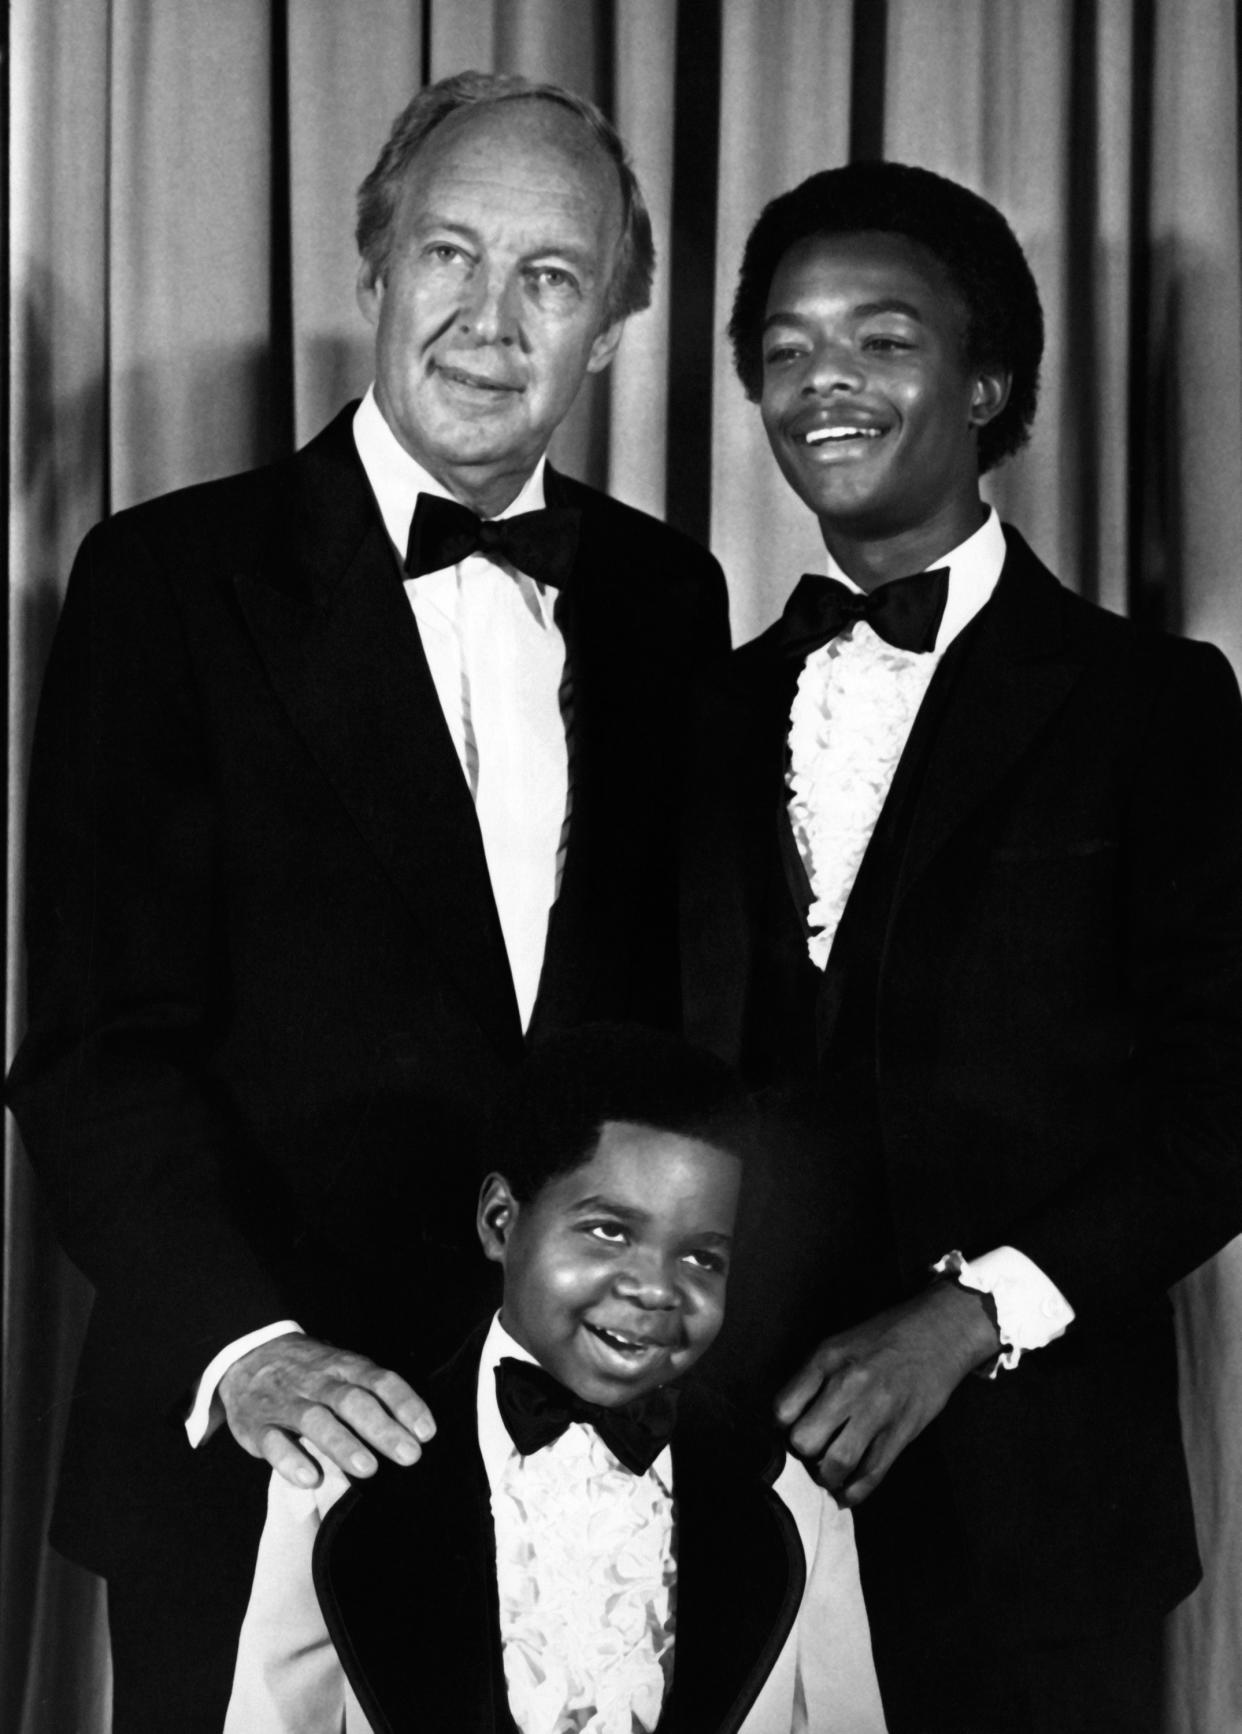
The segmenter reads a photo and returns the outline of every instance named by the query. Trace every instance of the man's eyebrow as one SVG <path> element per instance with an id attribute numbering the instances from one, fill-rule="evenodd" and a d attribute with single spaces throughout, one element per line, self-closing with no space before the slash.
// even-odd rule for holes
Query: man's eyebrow
<path id="1" fill-rule="evenodd" d="M 449 228 L 461 233 L 474 233 L 473 228 L 460 220 L 432 208 L 419 213 L 415 218 L 413 224 L 414 228 L 440 227 Z"/>
<path id="2" fill-rule="evenodd" d="M 591 250 L 577 242 L 556 236 L 547 236 L 522 249 L 521 258 L 529 259 L 553 253 L 577 262 L 590 263 Z M 475 241 L 479 239 L 479 231 L 472 225 L 450 216 L 431 210 L 421 214 L 411 226 L 420 234 L 430 231 L 447 231 Z"/>
<path id="3" fill-rule="evenodd" d="M 925 313 L 915 304 L 898 297 L 885 298 L 857 304 L 849 309 L 849 317 L 856 319 L 863 319 L 882 314 L 894 313 L 923 323 Z M 762 328 L 765 332 L 772 325 L 788 325 L 801 326 L 811 324 L 809 317 L 794 310 L 782 310 L 778 308 L 766 315 Z"/>
<path id="4" fill-rule="evenodd" d="M 924 317 L 922 310 L 915 304 L 898 297 L 887 297 L 882 299 L 857 305 L 851 310 L 854 317 L 863 318 L 885 313 L 897 313 L 921 322 Z"/>

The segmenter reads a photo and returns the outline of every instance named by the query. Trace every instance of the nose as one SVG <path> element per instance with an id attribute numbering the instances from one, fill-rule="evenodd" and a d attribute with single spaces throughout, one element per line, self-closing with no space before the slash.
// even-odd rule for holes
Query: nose
<path id="1" fill-rule="evenodd" d="M 621 1297 L 646 1310 L 664 1310 L 676 1307 L 680 1301 L 675 1262 L 654 1251 L 636 1251 L 617 1274 L 616 1290 Z"/>
<path id="2" fill-rule="evenodd" d="M 517 340 L 518 330 L 514 282 L 506 273 L 479 266 L 472 275 L 459 315 L 459 328 L 479 344 L 510 344 Z"/>
<path id="3" fill-rule="evenodd" d="M 818 345 L 812 354 L 803 379 L 802 390 L 804 395 L 830 395 L 835 392 L 856 392 L 862 389 L 865 377 L 861 363 L 854 351 L 842 343 L 825 341 Z"/>

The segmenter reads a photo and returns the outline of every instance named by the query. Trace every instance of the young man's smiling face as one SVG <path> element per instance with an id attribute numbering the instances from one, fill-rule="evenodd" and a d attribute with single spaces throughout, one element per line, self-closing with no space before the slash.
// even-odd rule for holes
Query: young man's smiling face
<path id="1" fill-rule="evenodd" d="M 589 1402 L 613 1407 L 678 1377 L 693 1365 L 714 1340 L 723 1322 L 726 1282 L 741 1171 L 739 1158 L 697 1139 L 626 1122 L 608 1121 L 588 1162 L 549 1181 L 527 1202 L 517 1202 L 501 1175 L 490 1175 L 480 1198 L 478 1226 L 485 1252 L 504 1266 L 501 1321 L 507 1331 L 562 1383 Z"/>
<path id="2" fill-rule="evenodd" d="M 899 234 L 865 232 L 805 238 L 786 253 L 773 276 L 764 323 L 762 417 L 775 457 L 791 486 L 817 515 L 827 544 L 836 553 L 855 544 L 893 543 L 906 572 L 916 570 L 970 535 L 983 520 L 978 490 L 977 431 L 1004 406 L 1009 380 L 1002 370 L 972 365 L 965 356 L 965 307 L 943 268 L 925 248 Z"/>
<path id="3" fill-rule="evenodd" d="M 387 261 L 379 275 L 364 263 L 359 278 L 359 304 L 376 331 L 376 399 L 404 449 L 458 497 L 488 516 L 507 506 L 535 465 L 588 374 L 608 365 L 620 337 L 621 323 L 607 323 L 607 299 L 621 231 L 622 201 L 617 169 L 580 119 L 553 101 L 523 100 L 452 114 L 431 133 L 414 158 L 394 216 Z"/>

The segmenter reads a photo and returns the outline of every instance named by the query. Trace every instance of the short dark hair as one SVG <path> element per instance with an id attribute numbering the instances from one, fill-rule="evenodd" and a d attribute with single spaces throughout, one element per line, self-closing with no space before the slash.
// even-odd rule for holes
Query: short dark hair
<path id="1" fill-rule="evenodd" d="M 729 328 L 737 371 L 749 398 L 757 402 L 762 393 L 762 328 L 771 282 L 782 259 L 793 245 L 813 236 L 869 232 L 894 233 L 916 241 L 940 262 L 966 307 L 965 353 L 970 364 L 1001 366 L 1011 373 L 1011 393 L 1001 413 L 979 431 L 980 474 L 1016 452 L 1028 439 L 1035 412 L 1044 335 L 1039 293 L 1024 254 L 1004 216 L 978 194 L 925 168 L 900 163 L 868 161 L 817 173 L 766 205 L 746 242 Z"/>
<path id="2" fill-rule="evenodd" d="M 516 75 L 466 71 L 425 87 L 398 115 L 378 159 L 358 189 L 356 237 L 358 249 L 375 277 L 382 276 L 388 260 L 398 199 L 413 160 L 428 136 L 450 115 L 465 108 L 487 109 L 515 100 L 540 100 L 556 103 L 581 119 L 617 169 L 622 202 L 622 229 L 605 302 L 605 319 L 608 324 L 643 310 L 650 302 L 655 255 L 650 217 L 624 142 L 602 111 L 594 103 L 558 85 L 528 80 Z"/>
<path id="3" fill-rule="evenodd" d="M 493 1164 L 502 1171 L 518 1201 L 527 1202 L 553 1180 L 591 1161 L 606 1122 L 627 1122 L 702 1140 L 744 1160 L 757 1127 L 754 1105 L 737 1074 L 724 1061 L 665 1032 L 624 1024 L 595 1024 L 557 1033 L 534 1044 L 514 1084 L 506 1126 Z"/>

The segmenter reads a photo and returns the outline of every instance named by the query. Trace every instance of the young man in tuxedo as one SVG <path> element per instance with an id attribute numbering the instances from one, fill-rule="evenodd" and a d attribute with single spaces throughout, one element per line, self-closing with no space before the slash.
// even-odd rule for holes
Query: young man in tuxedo
<path id="1" fill-rule="evenodd" d="M 622 143 L 602 115 L 571 92 L 467 73 L 424 90 L 401 115 L 359 197 L 360 306 L 375 330 L 375 385 L 291 460 L 123 512 L 88 536 L 74 569 L 42 700 L 30 787 L 29 1028 L 9 1095 L 67 1250 L 97 1291 L 74 1402 L 54 1534 L 58 1546 L 108 1579 L 116 1730 L 219 1730 L 262 1517 L 265 1461 L 298 1485 L 319 1479 L 299 1436 L 352 1475 L 413 1463 L 435 1426 L 416 1384 L 459 1338 L 481 1298 L 463 1230 L 483 1167 L 488 1115 L 529 1034 L 601 1016 L 672 1022 L 678 1013 L 672 839 L 683 693 L 696 665 L 727 646 L 725 587 L 715 562 L 678 534 L 554 472 L 543 454 L 587 375 L 609 365 L 627 317 L 647 303 L 653 260 L 650 225 Z"/>
<path id="2" fill-rule="evenodd" d="M 1031 271 L 1002 216 L 969 191 L 919 168 L 881 162 L 823 172 L 772 203 L 758 219 L 742 264 L 731 328 L 740 378 L 760 408 L 777 464 L 821 525 L 829 566 L 800 580 L 779 623 L 739 653 L 705 711 L 689 895 L 692 1027 L 783 1092 L 794 1146 L 768 1290 L 734 1297 L 734 1362 L 769 1376 L 793 1447 L 855 1512 L 878 1669 L 893 1734 L 955 1729 L 987 1734 L 1155 1729 L 1160 1712 L 1161 1619 L 1200 1575 L 1176 1405 L 1176 1367 L 1167 1288 L 1242 1227 L 1242 714 L 1235 679 L 1218 651 L 1135 628 L 1065 589 L 981 500 L 978 477 L 1024 443 L 1035 407 L 1043 323 Z M 804 1255 L 806 1217 L 823 1224 L 819 1245 Z"/>

